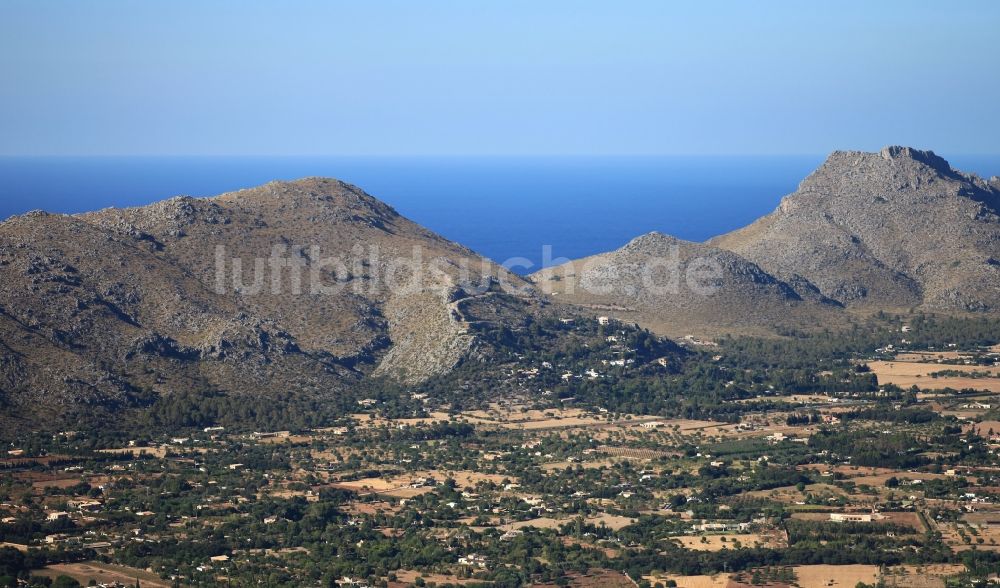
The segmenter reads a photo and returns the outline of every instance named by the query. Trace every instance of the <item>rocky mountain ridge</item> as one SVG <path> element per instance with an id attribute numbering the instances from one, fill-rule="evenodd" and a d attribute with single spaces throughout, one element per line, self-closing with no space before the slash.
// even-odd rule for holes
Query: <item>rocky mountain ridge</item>
<path id="1" fill-rule="evenodd" d="M 1000 177 L 988 180 L 952 169 L 946 160 L 929 151 L 891 145 L 876 153 L 837 151 L 801 183 L 797 191 L 783 198 L 776 210 L 748 226 L 699 244 L 657 234 L 640 237 L 618 250 L 578 260 L 534 274 L 532 280 L 564 302 L 605 309 L 666 334 L 744 332 L 761 332 L 835 324 L 842 308 L 858 312 L 922 310 L 932 312 L 997 312 L 1000 302 Z M 707 296 L 685 289 L 665 293 L 641 280 L 645 271 L 675 258 L 685 263 L 698 259 L 715 263 L 718 288 Z M 609 290 L 586 288 L 588 282 L 610 283 Z"/>
<path id="2" fill-rule="evenodd" d="M 651 232 L 619 249 L 541 271 L 526 280 L 418 225 L 355 186 L 322 177 L 272 183 L 211 198 L 178 197 L 137 208 L 107 209 L 75 216 L 32 212 L 0 222 L 0 403 L 5 417 L 65 421 L 81 414 L 155 405 L 161 399 L 192 391 L 226 396 L 340 402 L 365 378 L 381 375 L 409 385 L 447 373 L 464 362 L 495 360 L 482 329 L 521 334 L 535 319 L 609 314 L 671 336 L 732 333 L 768 335 L 801 328 L 822 328 L 844 324 L 850 313 L 920 309 L 938 313 L 996 312 L 1000 307 L 1000 178 L 987 180 L 955 170 L 933 152 L 890 146 L 877 153 L 836 151 L 770 214 L 748 226 L 699 244 Z"/>
<path id="3" fill-rule="evenodd" d="M 1000 309 L 1000 187 L 1000 178 L 987 180 L 952 169 L 944 159 L 931 152 L 893 146 L 876 153 L 836 151 L 770 214 L 744 228 L 713 239 L 708 243 L 739 254 L 779 277 L 802 276 L 818 287 L 823 294 L 852 307 L 896 309 L 915 307 L 931 311 L 995 311 Z"/>
<path id="4" fill-rule="evenodd" d="M 291 182 L 277 182 L 212 198 L 174 198 L 143 207 L 105 210 L 73 216 L 34 212 L 0 222 L 0 400 L 11 414 L 64 416 L 98 407 L 144 406 L 184 389 L 239 394 L 333 398 L 371 372 L 408 382 L 416 382 L 447 371 L 468 356 L 476 338 L 468 317 L 454 311 L 455 300 L 482 295 L 502 279 L 510 296 L 523 297 L 530 312 L 542 304 L 525 281 L 468 250 L 417 225 L 354 186 L 334 180 L 312 178 Z"/>

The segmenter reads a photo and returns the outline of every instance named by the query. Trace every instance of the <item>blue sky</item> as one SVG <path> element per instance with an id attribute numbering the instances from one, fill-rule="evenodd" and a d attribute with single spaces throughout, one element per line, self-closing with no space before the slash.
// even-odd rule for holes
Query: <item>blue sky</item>
<path id="1" fill-rule="evenodd" d="M 886 144 L 907 144 L 949 153 L 997 153 L 1000 134 L 1000 51 L 996 48 L 1000 2 L 859 1 L 815 2 L 353 2 L 51 2 L 5 0 L 0 6 L 0 155 L 122 155 L 257 155 L 814 154 L 841 148 L 876 149 Z"/>

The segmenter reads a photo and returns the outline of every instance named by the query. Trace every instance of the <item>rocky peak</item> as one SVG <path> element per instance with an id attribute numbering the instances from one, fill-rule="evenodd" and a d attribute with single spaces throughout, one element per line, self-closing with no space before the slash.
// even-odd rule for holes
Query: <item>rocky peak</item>
<path id="1" fill-rule="evenodd" d="M 816 180 L 833 177 L 850 181 L 856 181 L 860 179 L 879 180 L 890 177 L 922 177 L 926 179 L 937 178 L 964 179 L 962 175 L 955 171 L 946 160 L 929 150 L 922 150 L 904 146 L 886 146 L 876 153 L 860 151 L 833 151 L 821 166 L 806 178 L 800 187 L 807 187 Z"/>
<path id="2" fill-rule="evenodd" d="M 985 260 L 996 257 L 1000 240 L 1000 187 L 971 174 L 956 170 L 935 153 L 902 146 L 887 146 L 878 152 L 836 151 L 800 184 L 798 191 L 783 198 L 778 210 L 748 227 L 717 238 L 712 243 L 749 258 L 765 270 L 784 279 L 800 274 L 818 287 L 822 293 L 838 301 L 892 309 L 920 305 L 933 309 L 998 308 L 995 271 Z"/>
<path id="3" fill-rule="evenodd" d="M 932 150 L 920 150 L 909 147 L 901 146 L 886 146 L 880 151 L 879 155 L 886 160 L 895 160 L 905 162 L 916 162 L 921 163 L 941 173 L 953 173 L 951 166 L 945 159 L 937 155 Z"/>
<path id="4" fill-rule="evenodd" d="M 307 177 L 296 180 L 286 181 L 273 181 L 258 187 L 227 193 L 215 198 L 221 201 L 242 203 L 277 204 L 319 204 L 323 206 L 358 207 L 381 210 L 387 213 L 397 214 L 393 208 L 368 194 L 355 185 L 335 179 L 320 177 Z"/>
<path id="5" fill-rule="evenodd" d="M 959 197 L 965 202 L 974 201 L 994 207 L 1000 193 L 995 186 L 976 176 L 953 169 L 947 161 L 931 151 L 901 146 L 888 146 L 876 153 L 856 151 L 835 151 L 813 172 L 801 182 L 797 191 L 783 199 L 779 211 L 786 213 L 798 212 L 807 213 L 819 207 L 825 209 L 830 206 L 851 207 L 866 207 L 872 203 L 899 202 L 901 206 L 910 206 L 919 201 L 923 204 L 941 198 L 949 199 Z"/>
<path id="6" fill-rule="evenodd" d="M 49 217 L 60 216 L 41 210 L 32 210 L 19 215 L 13 215 L 5 219 L 0 219 L 0 227 L 6 226 L 11 227 L 17 224 L 28 224 L 42 222 Z"/>
<path id="7" fill-rule="evenodd" d="M 656 231 L 650 232 L 636 237 L 629 241 L 622 249 L 628 251 L 640 251 L 651 248 L 656 248 L 680 242 L 678 238 Z"/>
<path id="8" fill-rule="evenodd" d="M 318 222 L 361 221 L 370 225 L 383 227 L 394 223 L 401 217 L 394 208 L 368 194 L 358 187 L 336 179 L 319 177 L 309 177 L 291 181 L 273 181 L 258 187 L 223 194 L 212 199 L 228 207 L 268 216 L 278 215 L 299 221 Z"/>

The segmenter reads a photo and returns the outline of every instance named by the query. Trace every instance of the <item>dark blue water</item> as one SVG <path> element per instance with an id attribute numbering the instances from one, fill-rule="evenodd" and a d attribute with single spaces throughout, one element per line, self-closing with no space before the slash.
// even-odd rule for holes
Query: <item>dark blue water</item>
<path id="1" fill-rule="evenodd" d="M 355 184 L 397 208 L 404 215 L 495 260 L 525 257 L 538 267 L 544 245 L 551 245 L 554 257 L 574 258 L 615 249 L 637 235 L 656 230 L 690 240 L 702 240 L 747 224 L 774 209 L 782 196 L 794 190 L 799 182 L 824 159 L 818 156 L 774 157 L 509 158 L 0 158 L 0 219 L 34 209 L 72 213 L 112 206 L 137 206 L 175 195 L 207 196 L 280 179 L 292 179 L 307 176 L 333 176 Z M 953 166 L 985 175 L 1000 174 L 1000 157 L 971 156 L 950 158 Z"/>

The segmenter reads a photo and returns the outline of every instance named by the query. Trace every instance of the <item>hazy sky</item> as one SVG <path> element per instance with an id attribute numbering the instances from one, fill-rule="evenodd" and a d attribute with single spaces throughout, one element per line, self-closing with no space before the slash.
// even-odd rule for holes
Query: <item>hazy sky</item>
<path id="1" fill-rule="evenodd" d="M 489 2 L 474 0 L 450 2 L 157 2 L 4 0 L 0 5 L 0 154 L 413 154 L 689 154 L 822 153 L 838 148 L 876 149 L 886 144 L 906 144 L 951 153 L 1000 153 L 1000 2 L 880 1 L 790 2 Z"/>

